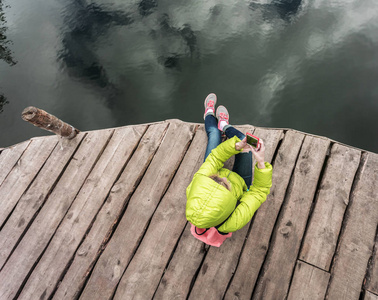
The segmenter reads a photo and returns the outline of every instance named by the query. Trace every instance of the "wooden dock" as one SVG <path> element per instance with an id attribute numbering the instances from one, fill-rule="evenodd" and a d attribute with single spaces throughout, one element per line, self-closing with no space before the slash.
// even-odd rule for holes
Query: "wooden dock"
<path id="1" fill-rule="evenodd" d="M 192 237 L 185 216 L 185 190 L 194 174 L 202 163 L 207 139 L 203 125 L 171 120 L 162 122 L 81 133 L 71 141 L 54 136 L 35 138 L 0 151 L 0 299 L 207 299 L 353 299 L 378 300 L 378 155 L 343 145 L 332 140 L 291 130 L 256 128 L 250 125 L 237 126 L 240 130 L 252 132 L 265 140 L 266 158 L 274 167 L 272 192 L 248 225 L 236 233 L 219 248 L 208 246 Z M 232 160 L 225 164 L 231 168 Z"/>

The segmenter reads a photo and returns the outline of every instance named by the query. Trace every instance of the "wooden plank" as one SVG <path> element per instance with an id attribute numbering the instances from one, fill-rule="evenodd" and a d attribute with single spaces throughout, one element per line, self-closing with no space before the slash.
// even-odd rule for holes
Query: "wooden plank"
<path id="1" fill-rule="evenodd" d="M 376 236 L 376 240 L 372 257 L 371 261 L 371 265 L 369 269 L 368 279 L 369 279 L 367 283 L 366 289 L 373 293 L 377 294 L 378 296 L 378 236 Z M 378 233 L 378 229 L 377 227 L 377 231 Z"/>
<path id="2" fill-rule="evenodd" d="M 370 257 L 372 253 L 374 244 L 378 219 L 378 155 L 372 153 L 367 155 L 366 160 L 362 168 L 362 172 L 352 193 L 351 198 L 345 219 L 345 226 L 342 233 L 331 274 L 331 278 L 329 288 L 327 292 L 328 299 L 342 298 L 345 299 L 358 299 L 361 289 Z"/>
<path id="3" fill-rule="evenodd" d="M 206 256 L 205 260 L 195 282 L 189 298 L 194 299 L 206 298 L 207 299 L 221 299 L 226 291 L 229 282 L 237 266 L 240 253 L 244 243 L 249 227 L 249 222 L 247 225 L 237 232 L 233 233 L 232 237 L 224 242 L 220 248 L 210 247 L 209 251 Z M 268 130 L 257 128 L 254 133 L 257 136 L 263 139 L 266 147 L 265 154 L 265 160 L 270 163 L 282 134 L 282 130 Z"/>
<path id="4" fill-rule="evenodd" d="M 3 268 L 0 273 L 0 299 L 9 299 L 16 296 L 23 282 L 25 281 L 54 234 L 59 224 L 66 213 L 84 182 L 103 150 L 113 131 L 106 130 L 88 133 L 53 191 L 49 196 L 47 201 L 23 238 Z"/>
<path id="5" fill-rule="evenodd" d="M 225 299 L 248 299 L 251 297 L 258 275 L 267 253 L 269 247 L 270 239 L 275 223 L 284 200 L 286 191 L 304 138 L 303 134 L 289 130 L 285 135 L 274 162 L 273 173 L 273 184 L 270 194 L 262 207 L 258 210 L 251 228 L 251 230 L 240 258 L 240 262 L 225 296 Z"/>
<path id="6" fill-rule="evenodd" d="M 203 128 L 197 131 L 188 151 L 166 194 L 162 200 L 153 217 L 141 244 L 126 270 L 118 286 L 114 299 L 128 299 L 137 298 L 152 299 L 171 254 L 187 222 L 185 217 L 186 189 L 195 173 L 203 163 L 203 158 L 205 150 L 204 143 L 206 139 L 206 134 Z"/>
<path id="7" fill-rule="evenodd" d="M 0 157 L 0 185 L 2 184 L 4 180 L 15 165 L 30 143 L 31 142 L 30 140 L 2 150 Z"/>
<path id="8" fill-rule="evenodd" d="M 112 238 L 98 261 L 88 282 L 81 296 L 82 299 L 91 299 L 96 298 L 107 299 L 111 297 L 123 273 L 139 244 L 147 227 L 148 223 L 168 186 L 184 155 L 188 144 L 193 135 L 194 125 L 190 125 L 180 122 L 171 122 L 166 135 L 161 145 L 136 191 L 131 198 L 125 213 L 118 226 Z"/>
<path id="9" fill-rule="evenodd" d="M 43 297 L 49 298 L 59 280 L 89 228 L 120 173 L 138 144 L 141 137 L 147 128 L 147 126 L 136 126 L 134 127 L 124 127 L 115 131 L 99 160 L 88 177 L 68 212 L 57 230 L 48 247 L 30 276 L 18 299 L 39 299 Z"/>
<path id="10" fill-rule="evenodd" d="M 306 233 L 300 256 L 301 259 L 324 270 L 329 271 L 331 263 L 336 247 L 344 216 L 345 211 L 349 201 L 349 197 L 352 185 L 360 160 L 361 152 L 338 144 L 332 146 L 331 154 L 326 167 L 318 193 L 316 203 L 311 220 Z"/>
<path id="11" fill-rule="evenodd" d="M 287 294 L 291 277 L 298 254 L 311 206 L 314 198 L 317 185 L 329 145 L 329 140 L 306 136 L 294 172 L 289 188 L 282 212 L 279 217 L 278 222 L 273 235 L 273 240 L 272 247 L 269 249 L 268 256 L 264 264 L 262 276 L 258 280 L 255 291 L 253 295 L 253 299 L 284 299 Z"/>
<path id="12" fill-rule="evenodd" d="M 199 268 L 209 246 L 198 240 L 193 237 L 190 231 L 190 224 L 188 221 L 181 239 L 180 240 L 169 265 L 162 278 L 155 295 L 154 299 L 186 299 L 190 291 L 191 284 Z"/>
<path id="13" fill-rule="evenodd" d="M 330 276 L 330 274 L 320 269 L 298 260 L 296 266 L 293 279 L 288 296 L 287 300 L 324 300 Z"/>
<path id="14" fill-rule="evenodd" d="M 138 146 L 119 179 L 113 187 L 103 206 L 98 214 L 94 223 L 87 236 L 76 252 L 72 263 L 59 286 L 54 296 L 54 299 L 76 299 L 81 292 L 86 281 L 94 265 L 109 239 L 114 229 L 113 228 L 118 221 L 131 196 L 146 170 L 162 140 L 163 136 L 168 125 L 167 123 L 159 123 L 161 124 L 151 125 L 143 136 Z"/>
<path id="15" fill-rule="evenodd" d="M 0 188 L 0 204 L 1 208 L 0 213 L 0 228 L 3 226 L 5 221 L 16 205 L 22 195 L 26 190 L 40 170 L 56 145 L 58 141 L 58 137 L 47 137 L 43 139 L 33 140 L 29 146 L 18 161 L 18 162 L 6 178 Z"/>
<path id="16" fill-rule="evenodd" d="M 378 295 L 376 294 L 374 294 L 368 291 L 366 291 L 364 298 L 364 300 L 378 300 Z"/>
<path id="17" fill-rule="evenodd" d="M 25 230 L 29 227 L 30 223 L 42 205 L 70 159 L 82 140 L 85 134 L 80 134 L 78 137 L 62 145 L 59 143 L 55 148 L 36 178 L 26 193 L 22 195 L 14 211 L 3 227 L 0 232 L 0 269 L 2 268 L 10 254 L 20 239 Z"/>

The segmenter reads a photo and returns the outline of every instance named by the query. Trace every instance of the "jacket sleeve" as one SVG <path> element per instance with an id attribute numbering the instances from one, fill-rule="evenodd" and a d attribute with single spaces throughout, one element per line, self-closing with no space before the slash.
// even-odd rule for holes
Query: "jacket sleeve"
<path id="1" fill-rule="evenodd" d="M 240 200 L 240 203 L 228 219 L 218 230 L 222 232 L 233 232 L 238 230 L 245 226 L 251 219 L 256 211 L 266 199 L 270 192 L 270 188 L 272 185 L 272 167 L 269 163 L 265 162 L 266 169 L 260 169 L 255 166 L 254 180 L 252 185 L 249 191 L 245 192 Z"/>
<path id="2" fill-rule="evenodd" d="M 213 175 L 217 173 L 223 166 L 226 161 L 232 156 L 241 152 L 235 149 L 235 144 L 241 140 L 235 136 L 232 138 L 227 140 L 219 145 L 214 149 L 211 152 L 208 156 L 205 161 L 197 172 L 198 173 L 207 176 Z"/>

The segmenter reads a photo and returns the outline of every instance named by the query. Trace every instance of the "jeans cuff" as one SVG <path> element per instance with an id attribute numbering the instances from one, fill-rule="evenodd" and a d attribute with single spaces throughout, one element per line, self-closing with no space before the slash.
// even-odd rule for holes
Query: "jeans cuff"
<path id="1" fill-rule="evenodd" d="M 233 126 L 229 124 L 228 124 L 223 127 L 223 132 L 224 132 L 229 128 Z"/>
<path id="2" fill-rule="evenodd" d="M 204 117 L 204 119 L 209 115 L 211 115 L 215 117 L 215 116 L 214 112 L 210 112 L 212 111 L 208 112 L 207 112 Z"/>

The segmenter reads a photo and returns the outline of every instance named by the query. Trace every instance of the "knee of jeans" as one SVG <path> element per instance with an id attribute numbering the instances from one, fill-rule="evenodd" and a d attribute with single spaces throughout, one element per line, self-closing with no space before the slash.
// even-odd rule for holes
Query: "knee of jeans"
<path id="1" fill-rule="evenodd" d="M 206 130 L 206 131 L 208 135 L 218 135 L 220 136 L 221 134 L 219 130 L 217 129 L 219 128 L 211 127 Z"/>

